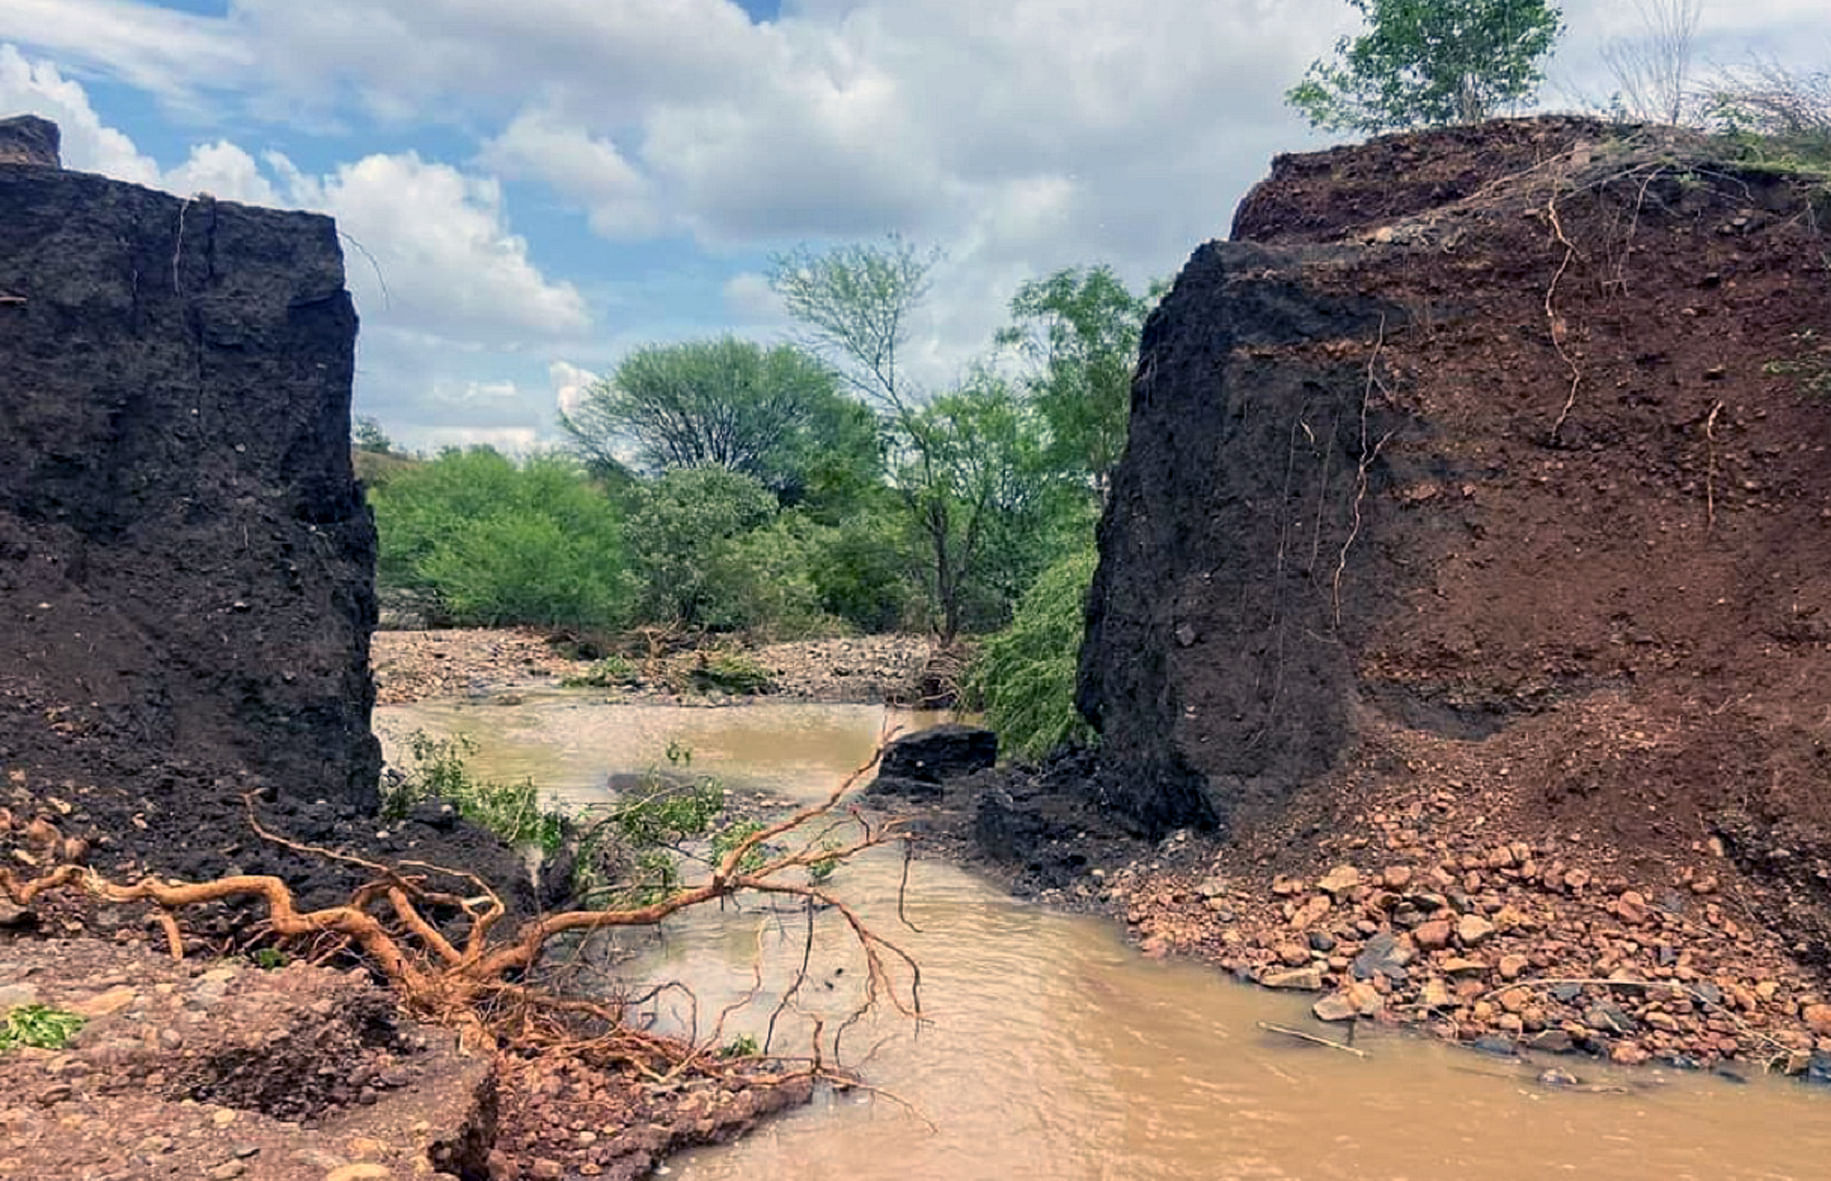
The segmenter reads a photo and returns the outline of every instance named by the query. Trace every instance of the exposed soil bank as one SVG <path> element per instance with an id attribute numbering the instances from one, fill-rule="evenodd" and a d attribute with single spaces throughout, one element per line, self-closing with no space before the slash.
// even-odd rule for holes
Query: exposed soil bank
<path id="1" fill-rule="evenodd" d="M 782 700 L 845 704 L 916 703 L 920 699 L 922 674 L 932 655 L 932 642 L 923 636 L 883 635 L 769 644 L 741 650 L 741 655 L 767 673 L 771 682 L 762 693 L 741 695 L 682 692 L 679 686 L 690 679 L 698 653 L 670 653 L 655 667 L 640 659 L 627 661 L 635 675 L 630 681 L 591 686 L 612 701 L 678 704 L 735 704 L 750 700 Z M 576 647 L 536 628 L 379 631 L 373 637 L 373 660 L 380 704 L 398 704 L 441 697 L 513 695 L 517 690 L 555 686 L 590 675 L 597 661 L 576 657 Z"/>
<path id="2" fill-rule="evenodd" d="M 0 599 L 13 608 L 0 635 L 0 761 L 55 773 L 104 775 L 116 784 L 155 776 L 166 761 L 249 771 L 280 793 L 370 807 L 374 803 L 380 752 L 369 730 L 368 632 L 374 622 L 374 530 L 351 471 L 347 441 L 355 323 L 334 224 L 326 217 L 171 195 L 42 163 L 0 163 L 0 355 L 8 392 L 0 401 Z"/>
<path id="3" fill-rule="evenodd" d="M 1130 437 L 1102 531 L 1078 696 L 1105 739 L 1098 763 L 1014 778 L 979 811 L 981 836 L 1017 859 L 1023 878 L 1123 912 L 1151 948 L 1202 953 L 1264 981 L 1331 994 L 1326 1010 L 1429 1023 L 1455 1036 L 1574 1043 L 1623 1056 L 1768 1059 L 1800 1071 L 1831 1048 L 1831 993 L 1822 974 L 1831 932 L 1831 722 L 1823 690 L 1831 678 L 1831 414 L 1820 391 L 1831 370 L 1822 342 L 1831 314 L 1823 185 L 1725 160 L 1720 148 L 1685 135 L 1550 118 L 1391 138 L 1283 159 L 1241 207 L 1233 242 L 1202 246 L 1146 329 Z M 1147 846 L 1182 825 L 1223 834 Z M 1612 977 L 1610 986 L 1520 983 Z"/>
<path id="4" fill-rule="evenodd" d="M 86 1022 L 62 1050 L 17 1048 L 0 1057 L 0 1173 L 51 1178 L 376 1178 L 424 1176 L 432 1166 L 456 1175 L 482 1176 L 496 1129 L 496 1072 L 489 1059 L 460 1056 L 450 1033 L 398 1021 L 392 997 L 363 975 L 295 965 L 268 972 L 243 963 L 180 964 L 138 948 L 117 947 L 95 940 L 62 942 L 16 939 L 0 942 L 0 1010 L 33 1002 L 76 1013 Z"/>
<path id="5" fill-rule="evenodd" d="M 375 533 L 349 462 L 350 392 L 356 323 L 330 219 L 166 194 L 58 168 L 56 128 L 41 120 L 1 120 L 0 138 L 0 576 L 0 868 L 27 880 L 59 863 L 83 863 L 118 883 L 151 876 L 197 882 L 250 873 L 283 879 L 301 911 L 348 903 L 381 861 L 448 864 L 485 878 L 506 902 L 505 930 L 537 909 L 524 860 L 499 840 L 428 804 L 400 823 L 377 819 L 380 748 L 370 729 Z M 468 1177 L 557 1176 L 555 1161 L 529 1154 L 588 1110 L 546 1091 L 501 1096 L 511 1118 L 496 1132 L 496 1067 L 433 1048 L 450 1039 L 397 1022 L 393 998 L 358 975 L 300 966 L 269 974 L 197 963 L 266 938 L 254 908 L 213 904 L 184 911 L 185 964 L 96 940 L 49 944 L 30 932 L 109 935 L 129 945 L 142 935 L 144 908 L 103 905 L 72 887 L 36 897 L 31 913 L 0 901 L 0 1018 L 22 1003 L 69 1006 L 92 1018 L 68 1053 L 0 1055 L 0 1173 L 52 1177 L 368 1178 L 422 1176 L 434 1167 Z M 613 1065 L 591 1094 L 626 1095 L 622 1109 L 644 1121 L 557 1156 L 587 1173 L 639 1172 L 658 1148 L 734 1134 L 777 1098 L 710 1088 L 648 1098 Z M 250 807 L 273 833 L 341 855 L 318 855 L 261 838 L 250 821 Z M 286 950 L 350 965 L 333 940 Z M 461 901 L 427 903 L 433 924 L 460 918 Z"/>

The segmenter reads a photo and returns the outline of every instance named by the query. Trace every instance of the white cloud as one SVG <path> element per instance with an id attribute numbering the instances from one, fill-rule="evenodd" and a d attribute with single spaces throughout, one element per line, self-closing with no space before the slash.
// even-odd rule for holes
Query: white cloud
<path id="1" fill-rule="evenodd" d="M 641 237 L 656 230 L 660 224 L 648 182 L 609 139 L 592 137 L 582 127 L 567 124 L 553 111 L 530 107 L 517 116 L 501 135 L 485 144 L 479 160 L 484 166 L 506 177 L 539 179 L 586 209 L 592 230 L 607 238 Z"/>
<path id="2" fill-rule="evenodd" d="M 350 267 L 351 285 L 363 300 L 365 314 L 378 314 L 389 324 L 455 338 L 480 338 L 507 345 L 529 336 L 560 336 L 586 328 L 590 320 L 583 298 L 570 282 L 547 280 L 529 258 L 526 240 L 508 231 L 500 184 L 491 178 L 475 177 L 411 153 L 370 156 L 319 178 L 304 175 L 281 158 L 269 158 L 285 171 L 290 201 L 333 214 L 344 232 L 376 265 Z"/>
<path id="3" fill-rule="evenodd" d="M 398 150 L 308 178 L 275 162 L 251 171 L 227 142 L 200 150 L 166 178 L 253 194 L 268 182 L 279 196 L 331 210 L 380 263 L 393 303 L 384 309 L 368 265 L 353 253 L 350 270 L 368 325 L 445 342 L 424 352 L 446 377 L 478 380 L 479 359 L 535 341 L 576 361 L 606 368 L 626 343 L 708 330 L 666 295 L 709 286 L 728 324 L 775 332 L 781 315 L 758 274 L 715 275 L 697 288 L 648 258 L 590 288 L 606 323 L 600 339 L 585 341 L 586 302 L 572 285 L 543 273 L 509 225 L 500 187 L 476 169 L 545 185 L 610 240 L 695 238 L 705 267 L 806 239 L 874 238 L 890 228 L 949 248 L 910 358 L 922 381 L 946 382 L 986 343 L 1018 281 L 1064 266 L 1106 260 L 1134 285 L 1174 271 L 1197 243 L 1225 232 L 1234 205 L 1275 153 L 1320 143 L 1283 105 L 1282 93 L 1356 18 L 1339 0 L 787 0 L 778 20 L 754 22 L 731 0 L 233 0 L 222 18 L 185 17 L 125 0 L 0 0 L 0 31 L 165 93 L 234 85 L 224 104 L 288 122 L 385 120 L 392 136 L 429 124 L 478 143 L 466 172 Z M 1823 0 L 1743 0 L 1706 5 L 1699 57 L 1729 65 L 1757 47 L 1812 65 L 1828 50 Z M 74 82 L 28 69 L 0 54 L 0 98 L 24 89 L 87 114 L 66 125 L 74 150 L 118 175 L 160 179 L 156 166 L 96 121 Z M 1639 18 L 1620 0 L 1566 0 L 1570 34 L 1553 67 L 1568 93 L 1607 94 L 1594 55 L 1605 39 L 1635 32 Z M 517 377 L 526 398 L 539 388 L 539 370 Z M 414 380 L 405 366 L 387 380 L 402 391 Z"/>
<path id="4" fill-rule="evenodd" d="M 735 321 L 747 324 L 765 324 L 777 327 L 786 327 L 788 322 L 780 297 L 771 288 L 767 276 L 753 271 L 745 271 L 732 276 L 723 284 L 722 295 L 726 309 Z"/>
<path id="5" fill-rule="evenodd" d="M 33 113 L 58 123 L 62 134 L 62 159 L 66 168 L 96 172 L 143 184 L 157 184 L 160 177 L 157 163 L 137 150 L 129 137 L 102 124 L 80 82 L 65 78 L 53 62 L 27 60 L 12 44 L 0 44 L 0 110 L 8 114 Z"/>
<path id="6" fill-rule="evenodd" d="M 185 163 L 163 174 L 158 186 L 183 196 L 207 193 L 219 199 L 269 206 L 280 204 L 282 199 L 254 158 L 238 146 L 225 139 L 211 144 L 193 146 Z"/>
<path id="7" fill-rule="evenodd" d="M 600 375 L 590 370 L 562 360 L 555 360 L 549 366 L 549 380 L 554 396 L 554 404 L 559 410 L 568 414 L 575 413 L 588 389 L 600 380 Z"/>
<path id="8" fill-rule="evenodd" d="M 8 0 L 0 6 L 0 38 L 54 51 L 65 60 L 92 64 L 184 108 L 197 109 L 196 89 L 224 85 L 246 75 L 257 54 L 256 46 L 241 38 L 229 22 L 129 0 Z"/>
<path id="9" fill-rule="evenodd" d="M 433 453 L 447 447 L 489 446 L 510 455 L 525 455 L 540 449 L 541 433 L 534 427 L 485 427 L 454 425 L 421 426 L 410 424 L 398 431 L 397 442 L 409 450 Z"/>

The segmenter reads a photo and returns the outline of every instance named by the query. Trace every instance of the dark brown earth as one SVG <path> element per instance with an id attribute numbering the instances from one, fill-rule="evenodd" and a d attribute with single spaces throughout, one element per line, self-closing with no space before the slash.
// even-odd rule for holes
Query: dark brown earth
<path id="1" fill-rule="evenodd" d="M 380 751 L 368 729 L 367 633 L 373 622 L 374 528 L 350 469 L 347 440 L 355 323 L 334 224 L 327 218 L 172 195 L 53 167 L 0 163 L 0 353 L 7 389 L 0 401 L 0 597 L 17 608 L 0 634 L 0 761 L 71 773 L 96 769 L 116 781 L 153 774 L 164 760 L 250 769 L 280 793 L 373 805 Z"/>
<path id="2" fill-rule="evenodd" d="M 9 162 L 0 163 L 0 353 L 7 378 L 0 400 L 0 601 L 8 607 L 0 658 L 0 856 L 44 859 L 22 836 L 34 820 L 52 824 L 106 874 L 152 872 L 195 881 L 241 871 L 285 876 L 309 906 L 347 899 L 363 871 L 286 851 L 255 837 L 242 796 L 260 788 L 269 826 L 293 839 L 464 866 L 492 879 L 514 906 L 528 900 L 520 859 L 494 838 L 461 825 L 377 823 L 380 746 L 370 731 L 374 529 L 352 472 L 348 443 L 355 322 L 336 231 L 329 218 L 172 195 L 55 167 L 53 125 L 21 119 L 8 124 Z M 238 923 L 227 911 L 205 927 L 230 937 Z"/>
<path id="3" fill-rule="evenodd" d="M 1476 743 L 1522 825 L 1589 828 L 1626 854 L 1662 864 L 1713 834 L 1745 840 L 1784 820 L 1821 829 L 1831 817 L 1826 781 L 1831 634 L 1817 621 L 1831 596 L 1831 415 L 1809 381 L 1772 363 L 1814 364 L 1816 333 L 1831 320 L 1831 283 L 1804 183 L 1722 162 L 1702 140 L 1636 137 L 1602 125 L 1559 120 L 1391 139 L 1317 159 L 1283 160 L 1242 209 L 1242 227 L 1293 246 L 1204 246 L 1150 326 L 1135 399 L 1132 443 L 1104 529 L 1081 698 L 1107 730 L 1104 762 L 1114 776 L 1146 785 L 1113 797 L 1148 821 L 1225 820 L 1244 830 L 1297 810 L 1318 819 L 1386 778 L 1367 771 L 1361 737 L 1384 725 L 1413 732 L 1412 746 L 1450 758 Z M 1409 177 L 1458 176 L 1449 205 L 1376 207 L 1331 197 L 1398 169 Z"/>
<path id="4" fill-rule="evenodd" d="M 1830 272 L 1823 185 L 1739 162 L 1700 138 L 1554 118 L 1404 136 L 1279 162 L 1239 210 L 1235 242 L 1204 245 L 1146 329 L 1127 453 L 1103 525 L 1079 700 L 1104 733 L 1101 756 L 1075 774 L 1017 775 L 980 810 L 982 835 L 1015 857 L 1021 883 L 1125 912 L 1151 947 L 1203 954 L 1259 978 L 1284 971 L 1330 995 L 1360 982 L 1352 961 L 1376 939 L 1395 940 L 1408 969 L 1362 1011 L 1431 1024 L 1466 1040 L 1563 1032 L 1579 1047 L 1707 1061 L 1732 1055 L 1804 1070 L 1831 1047 L 1825 948 L 1831 945 L 1831 753 L 1831 633 L 1819 622 L 1831 597 Z M 1502 986 L 1568 975 L 1618 979 L 1559 1000 Z M 1331 892 L 1318 883 L 1341 863 L 1359 870 L 1361 885 Z M 1418 927 L 1443 919 L 1454 933 L 1442 947 L 1420 947 Z M 1585 1019 L 1606 1004 L 1632 1021 L 1606 1030 Z M 1184 826 L 1220 834 L 1149 844 Z M 1726 1009 L 1657 981 L 1727 997 Z"/>
<path id="5" fill-rule="evenodd" d="M 87 1021 L 64 1050 L 17 1048 L 0 1057 L 0 1175 L 125 1181 L 156 1177 L 334 1179 L 423 1177 L 433 1166 L 450 1175 L 481 1176 L 495 1131 L 496 1071 L 490 1059 L 460 1056 L 450 1033 L 399 1021 L 392 997 L 357 974 L 295 964 L 265 972 L 245 962 L 178 963 L 136 947 L 118 947 L 93 939 L 62 941 L 0 939 L 0 1012 L 32 1002 L 79 1014 Z"/>

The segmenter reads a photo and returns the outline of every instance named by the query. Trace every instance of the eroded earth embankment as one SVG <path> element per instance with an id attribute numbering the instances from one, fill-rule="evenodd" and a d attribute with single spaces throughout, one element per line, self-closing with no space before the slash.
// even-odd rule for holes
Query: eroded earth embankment
<path id="1" fill-rule="evenodd" d="M 241 871 L 285 876 L 308 907 L 346 900 L 365 872 L 256 839 L 243 793 L 265 788 L 273 827 L 300 840 L 463 864 L 516 891 L 520 862 L 490 836 L 451 823 L 398 825 L 381 839 L 374 821 L 381 750 L 370 730 L 375 529 L 351 469 L 348 435 L 356 326 L 335 225 L 326 217 L 167 194 L 58 167 L 53 125 L 28 118 L 0 123 L 0 579 L 8 623 L 0 631 L 1 840 L 37 864 L 57 856 L 23 834 L 40 813 L 97 868 L 118 876 L 146 869 L 195 881 Z"/>
<path id="2" fill-rule="evenodd" d="M 1490 1031 L 1703 1056 L 1831 1050 L 1831 1008 L 1823 1008 L 1831 845 L 1831 615 L 1831 200 L 1821 175 L 1761 163 L 1692 135 L 1546 118 L 1427 133 L 1280 160 L 1239 209 L 1233 240 L 1200 248 L 1145 329 L 1129 443 L 1103 525 L 1078 697 L 1103 734 L 1096 799 L 1150 834 L 1218 825 L 1232 849 L 1100 889 L 1164 946 L 1202 947 L 1239 970 L 1321 990 L 1353 989 L 1359 1011 L 1435 1022 L 1465 1038 Z M 993 827 L 1046 868 L 1050 829 L 1000 814 Z M 1599 977 L 1614 984 L 1508 989 L 1513 982 Z"/>

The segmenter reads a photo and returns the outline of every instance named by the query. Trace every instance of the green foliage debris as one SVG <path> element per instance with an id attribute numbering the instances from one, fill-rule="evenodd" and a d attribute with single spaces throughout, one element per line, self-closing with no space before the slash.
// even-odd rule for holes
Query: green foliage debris
<path id="1" fill-rule="evenodd" d="M 53 1050 L 62 1049 L 85 1023 L 85 1019 L 77 1014 L 51 1008 L 38 1003 L 11 1008 L 0 1023 L 0 1053 L 23 1047 Z"/>

